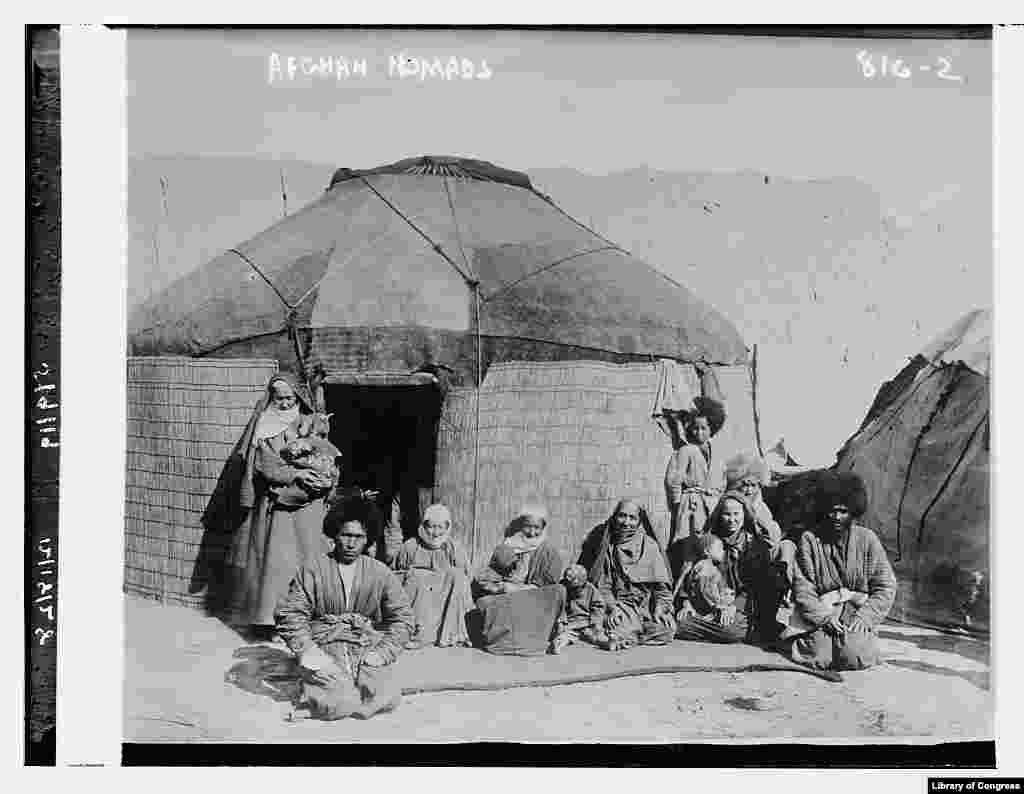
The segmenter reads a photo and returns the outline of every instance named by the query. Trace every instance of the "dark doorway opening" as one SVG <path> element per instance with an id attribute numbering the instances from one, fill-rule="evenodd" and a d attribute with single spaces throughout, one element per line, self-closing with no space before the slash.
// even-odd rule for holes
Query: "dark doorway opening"
<path id="1" fill-rule="evenodd" d="M 325 409 L 332 414 L 330 440 L 343 452 L 341 485 L 379 491 L 377 502 L 387 518 L 393 515 L 393 505 L 398 505 L 403 538 L 415 536 L 420 519 L 421 492 L 433 490 L 436 456 L 436 443 L 443 396 L 437 384 L 395 385 L 328 384 L 324 386 Z"/>

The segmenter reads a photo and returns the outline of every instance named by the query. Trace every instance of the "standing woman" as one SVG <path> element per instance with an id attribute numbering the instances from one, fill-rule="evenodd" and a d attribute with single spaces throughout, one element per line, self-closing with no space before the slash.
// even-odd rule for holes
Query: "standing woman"
<path id="1" fill-rule="evenodd" d="M 326 497 L 337 483 L 337 474 L 329 480 L 317 472 L 288 465 L 279 454 L 286 443 L 286 431 L 300 415 L 313 412 L 310 403 L 301 393 L 297 382 L 289 375 L 280 372 L 268 381 L 266 394 L 257 407 L 235 451 L 244 457 L 245 466 L 238 497 L 238 507 L 248 513 L 234 534 L 227 561 L 233 587 L 232 602 L 234 623 L 252 628 L 253 639 L 271 639 L 274 635 L 274 613 L 278 600 L 287 593 L 290 581 L 300 565 L 329 551 L 329 544 L 322 531 Z M 287 505 L 278 501 L 278 491 L 297 485 L 308 495 L 304 500 L 289 499 Z"/>
<path id="2" fill-rule="evenodd" d="M 711 439 L 724 426 L 725 412 L 721 403 L 710 398 L 698 397 L 694 399 L 695 411 L 683 416 L 683 434 L 677 434 L 680 444 L 670 457 L 665 476 L 665 487 L 670 519 L 670 531 L 667 549 L 673 577 L 677 577 L 682 566 L 682 544 L 686 538 L 701 534 L 722 492 L 722 470 L 713 455 Z"/>

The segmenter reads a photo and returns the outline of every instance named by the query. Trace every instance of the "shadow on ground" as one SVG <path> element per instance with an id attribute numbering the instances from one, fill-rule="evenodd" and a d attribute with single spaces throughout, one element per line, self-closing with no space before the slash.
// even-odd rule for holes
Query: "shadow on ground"
<path id="1" fill-rule="evenodd" d="M 268 697 L 278 702 L 296 702 L 300 694 L 301 684 L 299 669 L 294 656 L 284 649 L 264 646 L 246 646 L 236 650 L 233 655 L 238 661 L 225 674 L 226 681 L 247 692 Z"/>
<path id="2" fill-rule="evenodd" d="M 925 650 L 956 654 L 976 662 L 988 665 L 990 661 L 990 653 L 988 644 L 980 640 L 963 636 L 944 634 L 909 634 L 883 629 L 878 632 L 879 638 L 884 639 L 911 643 L 919 648 Z"/>
<path id="3" fill-rule="evenodd" d="M 924 661 L 901 659 L 889 659 L 885 661 L 890 666 L 939 675 L 958 677 L 963 679 L 984 690 L 990 690 L 990 673 L 986 671 L 977 671 L 957 670 L 939 666 Z"/>

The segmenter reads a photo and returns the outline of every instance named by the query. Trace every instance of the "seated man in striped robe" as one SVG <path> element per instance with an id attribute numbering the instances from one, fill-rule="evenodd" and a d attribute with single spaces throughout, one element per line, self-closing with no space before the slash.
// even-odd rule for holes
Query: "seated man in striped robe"
<path id="1" fill-rule="evenodd" d="M 853 522 L 867 509 L 867 497 L 863 482 L 857 474 L 825 472 L 818 484 L 817 502 L 819 519 L 814 531 L 804 531 L 799 541 L 794 589 L 795 607 L 789 630 L 797 634 L 792 638 L 791 655 L 795 661 L 818 669 L 855 670 L 874 666 L 881 661 L 876 628 L 887 616 L 894 602 L 897 584 L 891 564 L 879 539 L 874 532 Z"/>
<path id="2" fill-rule="evenodd" d="M 368 542 L 365 517 L 359 503 L 337 505 L 324 519 L 324 532 L 334 545 L 331 552 L 310 560 L 298 570 L 285 597 L 279 602 L 275 616 L 279 634 L 297 658 L 303 677 L 303 698 L 299 706 L 307 708 L 313 716 L 331 720 L 351 716 L 366 718 L 397 707 L 401 691 L 392 679 L 388 666 L 400 655 L 413 630 L 414 620 L 411 604 L 400 581 L 388 567 L 364 554 Z"/>

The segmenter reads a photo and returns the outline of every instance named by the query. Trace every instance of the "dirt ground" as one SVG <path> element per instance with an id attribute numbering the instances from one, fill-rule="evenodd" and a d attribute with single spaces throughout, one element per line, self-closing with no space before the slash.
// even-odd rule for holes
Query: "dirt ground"
<path id="1" fill-rule="evenodd" d="M 139 742 L 223 741 L 385 743 L 487 741 L 601 741 L 647 743 L 734 739 L 784 739 L 919 737 L 935 739 L 990 739 L 993 735 L 988 646 L 983 643 L 910 626 L 885 625 L 881 633 L 887 663 L 872 670 L 845 674 L 843 682 L 833 683 L 790 671 L 728 673 L 704 672 L 644 676 L 593 683 L 521 688 L 492 692 L 444 692 L 407 696 L 397 711 L 365 720 L 287 722 L 288 702 L 247 691 L 224 679 L 241 641 L 226 625 L 191 610 L 129 597 L 126 614 L 124 739 Z"/>

